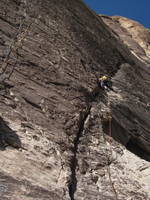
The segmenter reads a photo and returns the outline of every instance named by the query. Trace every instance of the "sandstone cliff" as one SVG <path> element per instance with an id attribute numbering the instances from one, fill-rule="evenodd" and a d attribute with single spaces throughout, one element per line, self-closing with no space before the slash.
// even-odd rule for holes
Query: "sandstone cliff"
<path id="1" fill-rule="evenodd" d="M 0 79 L 0 196 L 2 200 L 98 200 L 122 200 L 131 199 L 150 200 L 150 109 L 149 101 L 150 95 L 150 61 L 143 48 L 133 39 L 129 33 L 116 22 L 108 17 L 99 17 L 85 6 L 82 1 L 78 0 L 0 0 L 0 62 L 1 66 Z M 101 89 L 96 78 L 106 73 L 112 77 L 114 91 L 106 92 Z M 122 36 L 127 38 L 132 48 L 125 44 Z M 122 33 L 116 32 L 117 29 Z M 109 27 L 110 23 L 114 25 Z"/>
<path id="2" fill-rule="evenodd" d="M 110 17 L 102 15 L 103 16 L 101 16 L 105 23 L 117 33 L 125 44 L 129 47 L 130 51 L 135 52 L 133 53 L 138 53 L 138 55 L 142 61 L 147 60 L 145 61 L 149 62 L 150 54 L 150 30 L 144 27 L 144 26 L 137 22 L 130 19 L 124 18 L 126 17 L 114 16 Z"/>
<path id="3" fill-rule="evenodd" d="M 144 49 L 147 56 L 150 57 L 150 30 L 144 27 L 144 26 L 137 22 L 126 18 L 124 17 L 113 16 L 113 20 L 115 20 L 117 22 L 128 31 L 131 35 L 132 39 L 133 39 Z"/>

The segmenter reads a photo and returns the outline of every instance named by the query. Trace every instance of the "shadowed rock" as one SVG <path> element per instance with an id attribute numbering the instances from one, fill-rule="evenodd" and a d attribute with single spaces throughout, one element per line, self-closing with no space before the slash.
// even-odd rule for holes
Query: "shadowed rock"
<path id="1" fill-rule="evenodd" d="M 150 74 L 149 61 L 142 47 L 132 40 L 130 34 L 117 23 L 108 17 L 109 23 L 113 24 L 111 28 L 98 16 L 94 12 L 87 8 L 81 0 L 28 0 L 24 1 L 18 0 L 0 0 L 0 56 L 1 74 L 12 75 L 4 81 L 9 83 L 10 87 L 5 85 L 0 91 L 0 113 L 2 117 L 0 124 L 1 146 L 11 145 L 16 148 L 23 146 L 22 151 L 17 151 L 13 148 L 5 148 L 5 151 L 0 151 L 0 164 L 1 176 L 9 187 L 7 191 L 3 189 L 3 199 L 18 200 L 43 200 L 47 199 L 64 200 L 113 200 L 138 199 L 145 200 L 149 199 L 149 163 L 147 157 L 140 154 L 149 154 L 149 127 L 150 113 L 148 107 L 150 95 L 150 84 L 149 80 Z M 105 73 L 111 77 L 113 85 L 113 91 L 105 91 L 100 88 L 97 79 Z M 111 135 L 108 125 L 108 119 L 111 115 Z M 130 46 L 125 45 L 125 40 L 129 42 Z M 8 125 L 4 119 L 8 119 Z M 106 124 L 103 123 L 106 118 Z"/>
<path id="2" fill-rule="evenodd" d="M 17 148 L 21 148 L 21 142 L 18 135 L 17 136 L 16 132 L 9 127 L 7 122 L 4 121 L 2 117 L 0 117 L 0 147 L 3 149 L 8 146 L 9 146 L 19 149 Z"/>

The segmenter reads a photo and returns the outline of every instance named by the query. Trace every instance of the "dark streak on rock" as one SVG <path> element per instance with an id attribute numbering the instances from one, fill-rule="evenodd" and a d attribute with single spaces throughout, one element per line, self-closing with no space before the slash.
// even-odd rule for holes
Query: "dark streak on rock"
<path id="1" fill-rule="evenodd" d="M 21 148 L 21 143 L 20 139 L 14 130 L 11 129 L 6 121 L 1 117 L 0 118 L 0 149 L 3 150 L 5 149 L 5 147 L 9 146 L 13 147 L 17 149 Z"/>
<path id="2" fill-rule="evenodd" d="M 69 186 L 69 191 L 70 199 L 73 200 L 74 200 L 74 196 L 77 186 L 76 169 L 78 165 L 77 155 L 78 149 L 79 141 L 82 136 L 82 134 L 84 130 L 84 128 L 85 122 L 87 118 L 90 113 L 91 107 L 86 107 L 88 108 L 84 111 L 81 111 L 79 120 L 79 124 L 78 125 L 79 129 L 74 140 L 74 146 L 72 152 L 73 150 L 73 156 L 70 162 L 70 166 L 72 174 L 71 173 L 71 178 Z"/>
<path id="3" fill-rule="evenodd" d="M 41 106 L 40 106 L 37 104 L 33 102 L 25 97 L 22 98 L 27 102 L 27 103 L 36 108 L 41 110 Z"/>
<path id="4" fill-rule="evenodd" d="M 44 83 L 48 84 L 52 84 L 58 86 L 62 86 L 66 87 L 71 86 L 67 83 L 63 83 L 54 81 L 48 81 Z"/>

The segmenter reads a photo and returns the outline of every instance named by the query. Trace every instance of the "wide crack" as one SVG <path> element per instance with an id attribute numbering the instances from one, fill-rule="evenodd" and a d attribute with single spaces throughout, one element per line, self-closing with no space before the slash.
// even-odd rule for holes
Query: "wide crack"
<path id="1" fill-rule="evenodd" d="M 70 162 L 71 174 L 70 183 L 68 187 L 69 188 L 69 192 L 70 198 L 71 200 L 75 200 L 74 197 L 74 196 L 77 186 L 76 169 L 78 165 L 77 155 L 79 142 L 80 141 L 80 137 L 82 137 L 82 134 L 84 130 L 84 126 L 87 118 L 90 113 L 91 107 L 92 106 L 88 106 L 86 110 L 81 112 L 80 114 L 79 123 L 78 125 L 79 129 L 74 140 L 74 146 L 72 152 L 73 150 L 73 156 Z"/>

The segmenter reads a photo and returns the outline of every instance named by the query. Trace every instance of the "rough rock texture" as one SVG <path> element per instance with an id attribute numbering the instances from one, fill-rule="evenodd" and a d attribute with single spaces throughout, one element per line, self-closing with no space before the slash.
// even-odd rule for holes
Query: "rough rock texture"
<path id="1" fill-rule="evenodd" d="M 148 63 L 148 61 L 150 57 L 150 30 L 144 27 L 144 26 L 137 22 L 127 18 L 118 16 L 114 16 L 110 17 L 102 15 L 103 16 L 101 16 L 105 23 L 111 27 L 120 37 L 125 44 L 129 47 L 132 52 L 137 53 L 138 53 L 143 62 L 145 59 Z"/>
<path id="2" fill-rule="evenodd" d="M 131 35 L 132 39 L 133 39 L 144 49 L 147 56 L 150 57 L 150 30 L 145 28 L 144 26 L 137 22 L 130 19 L 125 18 L 125 17 L 114 16 L 111 18 L 117 22 L 128 31 Z"/>
<path id="3" fill-rule="evenodd" d="M 137 51 L 135 55 L 127 46 L 123 44 L 122 39 L 97 16 L 91 11 L 79 0 L 0 0 L 0 61 L 1 65 L 0 80 L 0 167 L 0 195 L 3 200 L 87 200 L 146 200 L 150 199 L 150 167 L 149 163 L 150 157 L 150 113 L 149 109 L 150 87 L 150 75 L 149 60 L 142 60 Z M 114 91 L 106 92 L 101 89 L 97 82 L 97 77 L 105 73 L 109 74 L 112 78 Z"/>

